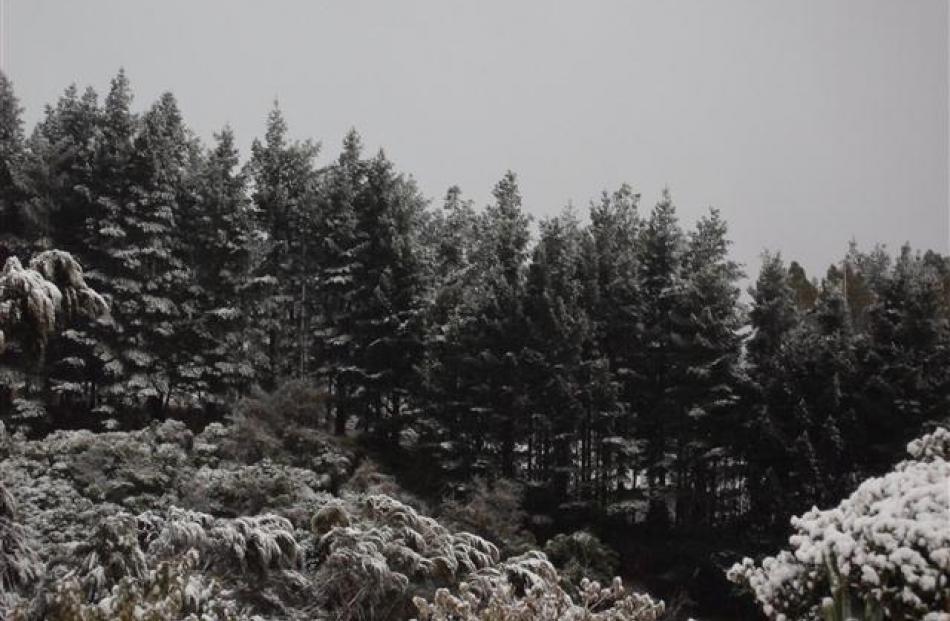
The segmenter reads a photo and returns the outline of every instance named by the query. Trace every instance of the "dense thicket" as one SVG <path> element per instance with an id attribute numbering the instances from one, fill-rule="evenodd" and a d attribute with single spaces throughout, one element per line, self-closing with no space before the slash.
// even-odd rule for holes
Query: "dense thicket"
<path id="1" fill-rule="evenodd" d="M 898 460 L 905 443 L 944 413 L 950 393 L 950 260 L 933 252 L 850 249 L 819 281 L 774 253 L 766 255 L 747 302 L 741 296 L 742 269 L 730 258 L 727 226 L 716 209 L 684 227 L 668 191 L 650 208 L 626 185 L 592 203 L 586 218 L 569 210 L 532 228 L 514 173 L 507 172 L 495 187 L 491 204 L 480 210 L 451 187 L 441 207 L 430 208 L 410 177 L 400 174 L 382 152 L 366 157 L 356 132 L 349 133 L 337 158 L 318 166 L 319 144 L 293 141 L 277 106 L 243 166 L 228 127 L 206 148 L 190 133 L 170 92 L 141 113 L 133 111 L 130 83 L 120 71 L 101 104 L 95 91 L 69 87 L 27 137 L 10 82 L 0 75 L 0 260 L 56 248 L 73 253 L 112 311 L 107 317 L 69 316 L 32 365 L 14 343 L 0 360 L 0 418 L 33 433 L 61 426 L 129 426 L 171 415 L 203 421 L 221 416 L 236 396 L 296 377 L 327 391 L 328 427 L 340 435 L 360 428 L 393 459 L 424 464 L 425 484 L 437 492 L 475 477 L 514 479 L 526 485 L 530 512 L 563 520 L 611 519 L 662 531 L 783 533 L 790 515 L 841 498 L 863 478 L 884 472 Z"/>

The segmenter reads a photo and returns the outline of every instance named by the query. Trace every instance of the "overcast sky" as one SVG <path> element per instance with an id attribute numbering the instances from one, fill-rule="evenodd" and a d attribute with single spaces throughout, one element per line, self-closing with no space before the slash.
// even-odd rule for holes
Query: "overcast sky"
<path id="1" fill-rule="evenodd" d="M 244 147 L 261 134 L 271 102 L 278 97 L 294 135 L 323 141 L 323 161 L 336 156 L 344 131 L 355 125 L 370 150 L 383 146 L 400 169 L 413 174 L 427 196 L 438 200 L 452 183 L 483 205 L 506 168 L 518 172 L 527 211 L 538 217 L 555 214 L 569 201 L 582 209 L 603 190 L 629 181 L 651 206 L 667 184 L 685 222 L 690 223 L 709 205 L 720 208 L 731 225 L 736 257 L 756 272 L 762 248 L 776 249 L 814 269 L 840 256 L 852 237 L 867 245 L 880 240 L 894 249 L 902 243 L 948 251 L 948 0 L 640 0 L 553 2 L 501 1 L 263 1 L 2 0 L 2 67 L 13 80 L 30 126 L 69 83 L 90 84 L 102 93 L 119 66 L 126 67 L 141 109 L 166 89 L 176 93 L 188 124 L 204 139 L 230 122 Z"/>

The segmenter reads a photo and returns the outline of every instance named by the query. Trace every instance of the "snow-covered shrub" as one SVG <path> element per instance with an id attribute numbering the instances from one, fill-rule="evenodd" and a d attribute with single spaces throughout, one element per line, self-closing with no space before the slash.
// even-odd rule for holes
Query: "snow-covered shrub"
<path id="1" fill-rule="evenodd" d="M 196 621 L 250 618 L 249 614 L 241 609 L 234 601 L 227 599 L 216 581 L 206 579 L 196 569 L 198 562 L 197 553 L 192 551 L 173 560 L 161 562 L 140 579 L 125 578 L 118 583 L 101 600 L 89 602 L 80 582 L 75 576 L 69 576 L 55 584 L 52 588 L 31 602 L 22 603 L 12 617 L 26 621 L 111 621 L 117 619 L 143 621 L 166 621 L 172 619 L 192 619 Z"/>
<path id="2" fill-rule="evenodd" d="M 282 385 L 273 392 L 245 398 L 237 403 L 231 416 L 231 432 L 226 448 L 232 457 L 249 463 L 267 457 L 288 456 L 301 457 L 318 455 L 325 442 L 325 434 L 314 432 L 325 423 L 324 393 L 308 383 L 300 381 L 292 381 Z"/>
<path id="3" fill-rule="evenodd" d="M 499 553 L 494 545 L 477 536 L 466 533 L 453 533 L 434 519 L 420 514 L 413 508 L 389 496 L 374 494 L 356 499 L 357 508 L 347 514 L 346 525 L 333 526 L 318 541 L 319 565 L 314 579 L 321 601 L 326 608 L 334 610 L 340 619 L 358 619 L 372 613 L 377 618 L 386 618 L 382 611 L 397 615 L 408 610 L 411 584 L 419 587 L 432 582 L 450 584 L 459 577 L 492 565 L 499 560 Z"/>
<path id="4" fill-rule="evenodd" d="M 424 508 L 422 501 L 402 489 L 393 476 L 381 471 L 378 465 L 373 460 L 366 458 L 361 461 L 342 488 L 348 491 L 366 495 L 379 494 L 395 498 L 418 509 Z"/>
<path id="5" fill-rule="evenodd" d="M 72 256 L 62 251 L 50 250 L 37 255 L 25 269 L 16 257 L 8 258 L 0 274 L 0 354 L 9 340 L 19 338 L 30 349 L 42 351 L 49 337 L 59 324 L 78 316 L 97 317 L 108 313 L 108 307 L 100 295 L 87 286 L 83 278 L 82 268 Z"/>
<path id="6" fill-rule="evenodd" d="M 15 501 L 4 484 L 0 483 L 0 594 L 27 588 L 33 585 L 40 575 L 42 568 L 31 537 L 23 525 L 18 522 Z"/>
<path id="7" fill-rule="evenodd" d="M 413 598 L 422 621 L 656 621 L 664 612 L 664 605 L 646 595 L 628 592 L 617 577 L 606 588 L 596 581 L 584 579 L 577 587 L 578 594 L 575 600 L 560 586 L 561 579 L 557 571 L 542 552 L 529 552 L 477 572 L 458 585 L 456 594 L 445 588 L 438 589 L 431 601 L 420 597 Z"/>
<path id="8" fill-rule="evenodd" d="M 506 553 L 516 553 L 525 551 L 534 545 L 534 537 L 524 526 L 528 515 L 522 507 L 524 490 L 522 485 L 507 479 L 500 479 L 490 482 L 481 478 L 475 478 L 467 492 L 443 501 L 439 516 L 454 528 L 470 531 L 488 539 L 503 547 Z"/>
<path id="9" fill-rule="evenodd" d="M 234 516 L 258 513 L 264 510 L 273 510 L 311 502 L 316 496 L 316 492 L 327 487 L 330 483 L 328 476 L 316 473 L 311 470 L 280 464 L 265 459 L 255 464 L 213 468 L 205 466 L 197 470 L 189 481 L 183 482 L 181 494 L 183 501 L 191 507 L 217 515 Z"/>
<path id="10" fill-rule="evenodd" d="M 293 569 L 298 567 L 303 554 L 295 538 L 291 523 L 284 518 L 271 514 L 224 519 L 197 512 L 171 507 L 166 515 L 156 512 L 148 512 L 138 516 L 139 528 L 144 534 L 149 555 L 155 558 L 172 558 L 189 550 L 198 550 L 202 566 L 212 568 L 224 573 L 234 572 L 261 575 L 275 569 Z"/>
<path id="11" fill-rule="evenodd" d="M 145 555 L 139 545 L 137 522 L 135 516 L 122 512 L 101 520 L 91 539 L 75 549 L 75 554 L 83 559 L 78 570 L 78 578 L 89 601 L 95 601 L 123 579 L 141 580 L 147 575 L 148 567 Z"/>
<path id="12" fill-rule="evenodd" d="M 749 558 L 729 569 L 729 579 L 752 590 L 768 618 L 781 621 L 826 619 L 843 621 L 850 618 L 950 621 L 950 449 L 950 431 L 942 427 L 907 446 L 912 459 L 903 462 L 885 476 L 869 479 L 834 509 L 820 511 L 816 508 L 791 520 L 795 531 L 790 539 L 791 549 L 756 564 Z"/>
<path id="13" fill-rule="evenodd" d="M 56 327 L 57 313 L 62 301 L 62 295 L 53 283 L 44 278 L 40 273 L 30 269 L 25 269 L 16 257 L 9 257 L 6 262 L 0 275 L 0 348 L 13 338 L 29 339 L 27 344 L 39 348 L 43 346 Z"/>
<path id="14" fill-rule="evenodd" d="M 585 578 L 607 584 L 616 573 L 619 563 L 618 554 L 590 533 L 585 531 L 577 531 L 570 534 L 558 534 L 545 544 L 544 551 L 547 557 L 558 569 L 565 587 L 571 595 L 576 594 L 571 590 Z"/>
<path id="15" fill-rule="evenodd" d="M 137 512 L 145 508 L 141 496 L 157 497 L 174 491 L 174 482 L 188 473 L 188 454 L 178 442 L 165 442 L 159 435 L 159 426 L 132 432 L 113 432 L 97 434 L 89 431 L 56 431 L 41 442 L 28 443 L 23 447 L 24 457 L 49 462 L 52 470 L 57 475 L 72 482 L 81 494 L 96 502 L 108 501 L 122 504 L 130 511 Z"/>
<path id="16" fill-rule="evenodd" d="M 342 502 L 335 502 L 327 504 L 319 509 L 313 516 L 311 520 L 311 528 L 314 534 L 320 536 L 325 534 L 335 527 L 345 527 L 350 525 L 350 518 L 348 513 Z"/>
<path id="17" fill-rule="evenodd" d="M 102 316 L 109 312 L 108 306 L 102 297 L 85 283 L 82 266 L 69 253 L 58 250 L 48 250 L 37 255 L 29 262 L 29 268 L 40 274 L 48 281 L 54 284 L 62 295 L 58 310 L 66 322 L 78 316 L 93 318 Z"/>

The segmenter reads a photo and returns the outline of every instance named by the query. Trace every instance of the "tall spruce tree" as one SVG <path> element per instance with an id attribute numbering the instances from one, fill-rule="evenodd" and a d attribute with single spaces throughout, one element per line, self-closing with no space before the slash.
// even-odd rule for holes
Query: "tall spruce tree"
<path id="1" fill-rule="evenodd" d="M 267 369 L 262 384 L 271 388 L 282 379 L 304 376 L 312 372 L 310 356 L 315 284 L 313 271 L 310 264 L 316 256 L 318 211 L 314 194 L 315 171 L 314 162 L 320 146 L 311 142 L 288 141 L 287 126 L 280 108 L 276 104 L 269 115 L 264 141 L 254 140 L 247 172 L 252 183 L 252 198 L 261 227 L 267 236 L 267 246 L 256 277 L 259 284 L 272 286 L 271 292 L 258 305 L 255 320 L 267 336 Z"/>
<path id="2" fill-rule="evenodd" d="M 398 417 L 402 412 L 415 369 L 422 357 L 422 284 L 418 251 L 412 230 L 423 202 L 412 182 L 396 175 L 390 163 L 381 151 L 367 166 L 365 184 L 356 200 L 356 240 L 350 311 L 352 326 L 352 372 L 349 379 L 360 393 L 355 412 L 369 423 L 378 422 L 385 417 Z"/>
<path id="3" fill-rule="evenodd" d="M 28 143 L 28 153 L 25 159 L 23 179 L 31 198 L 24 204 L 25 222 L 30 230 L 28 234 L 39 247 L 53 247 L 67 251 L 77 260 L 88 265 L 90 254 L 85 242 L 85 223 L 95 210 L 96 153 L 100 136 L 101 115 L 95 91 L 88 87 L 80 97 L 75 86 L 69 86 L 55 106 L 48 106 L 45 116 L 35 129 Z M 100 366 L 95 356 L 95 339 L 92 335 L 100 327 L 109 323 L 106 316 L 70 317 L 68 324 L 50 339 L 46 360 L 46 374 L 51 396 L 48 408 L 56 419 L 80 420 L 97 406 L 98 370 Z"/>
<path id="4" fill-rule="evenodd" d="M 738 477 L 738 472 L 732 469 L 728 448 L 732 437 L 722 431 L 734 425 L 739 416 L 738 397 L 736 389 L 741 346 L 740 330 L 744 319 L 739 301 L 740 289 L 737 282 L 744 275 L 738 265 L 729 258 L 728 250 L 731 243 L 727 236 L 727 226 L 717 210 L 713 209 L 701 218 L 689 235 L 683 262 L 685 292 L 677 313 L 681 319 L 679 355 L 682 360 L 684 376 L 676 392 L 686 415 L 677 457 L 677 523 L 682 526 L 709 526 L 725 518 L 724 513 L 733 511 L 725 506 L 736 506 L 738 498 L 722 499 L 718 490 L 728 488 Z"/>
<path id="5" fill-rule="evenodd" d="M 680 441 L 684 437 L 685 405 L 678 397 L 677 390 L 684 378 L 684 364 L 679 352 L 685 343 L 683 335 L 688 319 L 680 313 L 686 291 L 681 270 L 686 241 L 669 192 L 665 191 L 642 229 L 638 262 L 643 300 L 643 329 L 634 367 L 638 380 L 635 400 L 630 404 L 637 416 L 637 434 L 645 441 L 644 463 L 650 506 L 649 519 L 658 525 L 669 523 L 674 480 L 674 457 L 681 448 Z M 635 472 L 641 464 L 631 464 Z"/>
<path id="6" fill-rule="evenodd" d="M 188 188 L 191 145 L 176 101 L 172 93 L 165 93 L 143 116 L 140 130 L 134 140 L 130 168 L 132 183 L 129 199 L 120 208 L 125 237 L 118 255 L 137 289 L 137 295 L 119 295 L 116 306 L 123 325 L 124 357 L 131 372 L 128 384 L 130 395 L 156 415 L 166 412 L 174 395 L 179 392 L 183 405 L 189 405 L 197 390 L 202 388 L 201 379 L 205 372 L 198 339 L 194 339 L 194 325 L 198 318 L 197 294 L 181 229 L 188 202 L 193 200 Z"/>
<path id="7" fill-rule="evenodd" d="M 527 277 L 525 308 L 528 337 L 521 363 L 529 397 L 527 422 L 528 440 L 527 471 L 529 476 L 544 485 L 549 495 L 547 507 L 584 506 L 590 508 L 598 500 L 595 496 L 594 459 L 604 416 L 612 413 L 615 406 L 608 379 L 600 371 L 607 365 L 598 348 L 592 322 L 584 306 L 582 245 L 584 237 L 574 214 L 569 208 L 561 216 L 541 222 L 539 240 L 533 251 Z"/>
<path id="8" fill-rule="evenodd" d="M 185 222 L 189 245 L 190 261 L 198 290 L 199 319 L 195 331 L 204 343 L 203 356 L 207 375 L 205 379 L 209 392 L 208 400 L 221 404 L 246 390 L 255 380 L 254 370 L 262 364 L 249 320 L 257 292 L 251 279 L 258 257 L 259 236 L 247 191 L 247 178 L 239 163 L 239 156 L 231 127 L 226 127 L 215 136 L 216 143 L 201 162 L 196 181 L 197 196 Z"/>
<path id="9" fill-rule="evenodd" d="M 749 516 L 753 523 L 771 529 L 781 525 L 789 492 L 786 475 L 794 463 L 790 445 L 794 440 L 794 417 L 790 407 L 795 404 L 784 379 L 783 353 L 799 320 L 796 293 L 789 281 L 789 271 L 779 254 L 765 253 L 755 285 L 749 292 L 752 298 L 749 320 L 751 331 L 747 344 L 749 390 L 746 395 L 751 413 L 737 438 L 736 446 L 746 463 L 746 486 L 750 503 Z"/>
<path id="10" fill-rule="evenodd" d="M 637 461 L 643 442 L 636 436 L 631 405 L 638 394 L 636 363 L 644 330 L 643 307 L 639 269 L 639 244 L 643 223 L 637 211 L 640 196 L 625 184 L 613 193 L 604 192 L 599 203 L 592 203 L 583 249 L 584 305 L 592 319 L 597 348 L 604 358 L 590 365 L 592 396 L 599 395 L 599 419 L 596 424 L 599 435 L 597 454 L 596 495 L 600 504 L 607 505 L 611 513 L 629 513 L 641 504 L 636 490 L 624 488 L 623 482 L 628 478 L 626 469 Z"/>
<path id="11" fill-rule="evenodd" d="M 354 375 L 354 329 L 352 313 L 358 261 L 357 202 L 366 183 L 367 165 L 361 158 L 362 145 L 358 133 L 351 129 L 344 139 L 342 151 L 337 160 L 321 178 L 318 195 L 320 216 L 317 226 L 318 248 L 315 264 L 316 284 L 315 297 L 318 301 L 319 317 L 314 334 L 314 356 L 318 364 L 317 371 L 326 386 L 335 433 L 339 435 L 345 433 L 347 423 L 356 412 L 355 396 L 358 387 Z"/>
<path id="12" fill-rule="evenodd" d="M 25 232 L 25 224 L 22 212 L 23 207 L 22 202 L 25 198 L 20 178 L 20 171 L 24 155 L 24 135 L 19 102 L 14 92 L 12 82 L 0 71 L 0 260 L 4 260 L 18 250 Z"/>
<path id="13" fill-rule="evenodd" d="M 488 278 L 484 302 L 477 319 L 480 336 L 479 353 L 486 381 L 481 387 L 479 417 L 488 430 L 487 435 L 501 474 L 507 477 L 515 476 L 516 462 L 515 448 L 524 430 L 524 400 L 518 361 L 524 346 L 524 317 L 523 306 L 526 262 L 529 242 L 529 218 L 522 210 L 522 199 L 515 174 L 509 170 L 493 189 L 494 202 L 485 211 L 486 232 L 480 252 Z"/>

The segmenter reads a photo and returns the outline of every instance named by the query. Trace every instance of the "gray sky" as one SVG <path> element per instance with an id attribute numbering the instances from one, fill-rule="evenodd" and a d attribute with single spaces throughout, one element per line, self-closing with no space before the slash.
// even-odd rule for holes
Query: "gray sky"
<path id="1" fill-rule="evenodd" d="M 0 0 L 4 5 L 1 61 L 26 109 L 29 126 L 69 83 L 93 84 L 102 94 L 119 65 L 126 67 L 136 94 L 136 107 L 144 108 L 164 90 L 173 90 L 191 127 L 206 140 L 227 121 L 245 147 L 261 133 L 272 100 L 278 96 L 294 135 L 323 141 L 323 161 L 336 156 L 344 131 L 355 125 L 372 151 L 382 145 L 401 170 L 414 174 L 425 194 L 438 200 L 452 183 L 482 205 L 507 167 L 519 173 L 526 209 L 536 216 L 556 214 L 569 200 L 585 210 L 589 200 L 627 180 L 651 206 L 667 184 L 687 224 L 710 205 L 720 208 L 731 225 L 736 257 L 756 273 L 762 248 L 778 249 L 813 270 L 840 256 L 853 236 L 866 245 L 880 240 L 894 249 L 906 240 L 921 248 L 948 250 L 948 0 L 647 0 L 551 2 L 503 1 L 276 1 Z"/>

